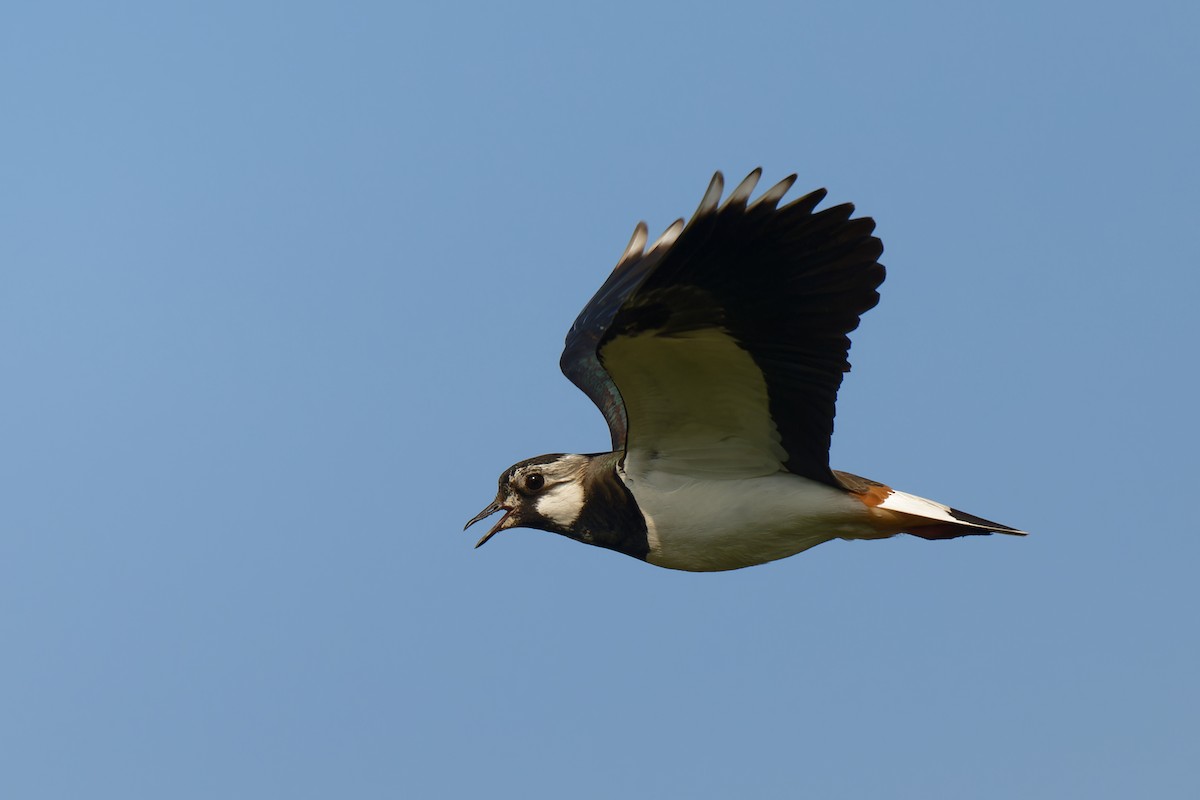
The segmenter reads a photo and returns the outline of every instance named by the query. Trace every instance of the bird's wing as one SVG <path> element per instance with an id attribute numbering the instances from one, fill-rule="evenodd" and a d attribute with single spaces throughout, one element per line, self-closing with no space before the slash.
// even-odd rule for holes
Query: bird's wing
<path id="1" fill-rule="evenodd" d="M 755 170 L 719 205 L 724 180 L 718 171 L 690 223 L 676 222 L 648 249 L 645 224 L 640 224 L 613 273 L 580 314 L 567 337 L 561 363 L 564 374 L 593 400 L 607 418 L 615 450 L 625 449 L 627 472 L 663 471 L 684 474 L 753 475 L 785 470 L 838 487 L 827 461 L 837 392 L 848 366 L 849 332 L 857 327 L 861 314 L 876 304 L 885 269 L 877 261 L 883 249 L 870 218 L 850 219 L 854 207 L 848 204 L 813 212 L 826 193 L 819 189 L 781 208 L 776 207 L 795 180 L 794 174 L 748 203 L 761 171 Z"/>

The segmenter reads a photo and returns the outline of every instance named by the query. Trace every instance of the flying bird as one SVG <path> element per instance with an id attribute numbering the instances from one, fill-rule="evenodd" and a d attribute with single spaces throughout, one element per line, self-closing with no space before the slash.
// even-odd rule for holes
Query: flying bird
<path id="1" fill-rule="evenodd" d="M 823 188 L 778 207 L 797 177 L 791 175 L 749 202 L 762 170 L 756 168 L 720 205 L 724 177 L 717 171 L 691 221 L 676 220 L 649 248 L 646 223 L 639 223 L 616 267 L 570 328 L 560 363 L 563 373 L 599 407 L 610 428 L 612 451 L 598 454 L 548 454 L 522 461 L 502 472 L 497 497 L 465 526 L 502 511 L 505 515 L 475 544 L 478 548 L 501 530 L 517 527 L 537 528 L 634 557 L 661 567 L 693 571 L 730 570 L 782 559 L 832 539 L 881 539 L 904 533 L 931 540 L 995 533 L 1025 535 L 1020 531 L 831 467 L 829 457 L 837 393 L 848 365 L 849 337 L 863 314 L 877 304 L 885 272 L 878 260 L 883 248 L 870 217 L 854 217 L 851 203 L 815 211 L 827 193 Z"/>

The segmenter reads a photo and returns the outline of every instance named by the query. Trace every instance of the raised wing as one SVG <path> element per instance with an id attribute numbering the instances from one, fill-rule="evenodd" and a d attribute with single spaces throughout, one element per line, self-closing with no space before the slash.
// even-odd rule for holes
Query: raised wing
<path id="1" fill-rule="evenodd" d="M 647 228 L 644 222 L 639 222 L 626 249 L 610 276 L 585 307 L 569 330 L 559 365 L 564 374 L 594 402 L 604 415 L 609 426 L 613 450 L 624 449 L 628 423 L 620 392 L 599 359 L 599 348 L 617 313 L 657 262 L 656 255 L 673 242 L 683 228 L 683 219 L 675 222 L 646 254 Z"/>
<path id="2" fill-rule="evenodd" d="M 674 224 L 647 250 L 645 225 L 639 225 L 621 261 L 569 331 L 561 363 L 564 373 L 599 406 L 609 423 L 614 449 L 626 449 L 626 470 L 737 475 L 767 474 L 782 469 L 838 487 L 827 462 L 837 394 L 848 360 L 849 332 L 857 327 L 861 314 L 875 305 L 885 269 L 876 261 L 883 250 L 870 218 L 850 219 L 854 207 L 847 204 L 813 213 L 825 190 L 814 191 L 779 210 L 776 206 L 795 180 L 794 174 L 747 204 L 761 172 L 755 169 L 718 208 L 724 180 L 717 172 L 691 222 Z"/>

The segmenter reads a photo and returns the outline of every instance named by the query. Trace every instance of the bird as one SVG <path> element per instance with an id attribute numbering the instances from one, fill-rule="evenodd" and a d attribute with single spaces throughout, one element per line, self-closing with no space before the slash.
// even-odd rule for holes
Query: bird
<path id="1" fill-rule="evenodd" d="M 786 558 L 830 540 L 882 539 L 905 533 L 931 541 L 997 533 L 1023 536 L 1027 533 L 829 466 L 837 394 L 849 366 L 850 337 L 865 312 L 877 305 L 886 270 L 878 260 L 884 250 L 871 217 L 855 217 L 852 203 L 816 210 L 828 191 L 820 188 L 779 207 L 798 177 L 794 173 L 750 201 L 763 171 L 758 167 L 721 202 L 725 179 L 716 171 L 690 221 L 676 220 L 649 246 L 647 225 L 640 221 L 615 268 L 569 329 L 560 361 L 561 371 L 603 412 L 611 437 L 611 451 L 588 454 L 548 454 L 520 461 L 500 474 L 497 497 L 463 528 L 502 511 L 503 515 L 474 546 L 480 547 L 501 531 L 519 527 L 541 529 L 670 569 L 704 572 L 738 569 Z"/>

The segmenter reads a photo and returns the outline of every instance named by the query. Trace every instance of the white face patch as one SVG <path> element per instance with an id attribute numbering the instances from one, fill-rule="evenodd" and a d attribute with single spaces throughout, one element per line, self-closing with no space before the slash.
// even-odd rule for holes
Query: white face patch
<path id="1" fill-rule="evenodd" d="M 579 517 L 582 511 L 584 499 L 583 485 L 575 480 L 569 480 L 546 488 L 536 499 L 534 507 L 539 514 L 565 528 L 570 527 Z"/>
<path id="2" fill-rule="evenodd" d="M 562 527 L 568 528 L 578 519 L 582 511 L 584 500 L 583 480 L 588 462 L 586 457 L 575 454 L 567 454 L 550 463 L 533 465 L 518 471 L 513 480 L 521 485 L 530 473 L 536 473 L 542 476 L 545 487 L 533 497 L 533 509 L 540 515 Z"/>

